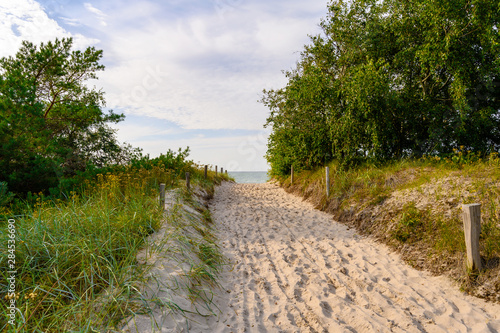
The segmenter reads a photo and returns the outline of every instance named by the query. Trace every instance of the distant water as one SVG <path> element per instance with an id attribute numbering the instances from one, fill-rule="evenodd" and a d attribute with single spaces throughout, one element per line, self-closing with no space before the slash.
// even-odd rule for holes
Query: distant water
<path id="1" fill-rule="evenodd" d="M 240 172 L 233 171 L 235 172 L 228 171 L 228 175 L 233 178 L 238 183 L 263 183 L 268 182 L 269 178 L 266 171 L 253 172 L 239 171 Z"/>

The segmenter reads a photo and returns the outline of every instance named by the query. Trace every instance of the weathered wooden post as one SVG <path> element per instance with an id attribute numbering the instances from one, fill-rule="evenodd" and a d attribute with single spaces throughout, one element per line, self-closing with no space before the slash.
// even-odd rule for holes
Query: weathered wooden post
<path id="1" fill-rule="evenodd" d="M 160 185 L 160 206 L 164 211 L 165 207 L 165 185 L 166 184 L 162 183 Z"/>
<path id="2" fill-rule="evenodd" d="M 217 166 L 215 166 L 215 176 L 217 176 Z"/>
<path id="3" fill-rule="evenodd" d="M 329 168 L 327 165 L 326 170 L 326 194 L 327 198 L 329 197 L 330 193 L 330 179 L 329 172 Z"/>
<path id="4" fill-rule="evenodd" d="M 293 185 L 294 176 L 294 172 L 293 165 L 291 167 L 291 184 Z"/>
<path id="5" fill-rule="evenodd" d="M 479 252 L 479 237 L 481 229 L 481 214 L 480 210 L 481 204 L 475 203 L 473 204 L 467 204 L 462 206 L 463 212 L 462 216 L 463 218 L 465 238 L 466 245 L 467 259 L 467 268 L 473 271 L 476 270 L 478 271 L 481 270 L 481 260 Z"/>
<path id="6" fill-rule="evenodd" d="M 190 173 L 188 172 L 186 172 L 186 186 L 189 191 L 190 188 Z"/>
<path id="7" fill-rule="evenodd" d="M 226 175 L 228 174 L 227 168 L 225 171 Z"/>
<path id="8" fill-rule="evenodd" d="M 206 181 L 207 177 L 208 165 L 205 165 L 204 168 L 204 178 Z"/>
<path id="9" fill-rule="evenodd" d="M 224 171 L 224 170 L 221 166 L 221 175 L 223 175 Z"/>

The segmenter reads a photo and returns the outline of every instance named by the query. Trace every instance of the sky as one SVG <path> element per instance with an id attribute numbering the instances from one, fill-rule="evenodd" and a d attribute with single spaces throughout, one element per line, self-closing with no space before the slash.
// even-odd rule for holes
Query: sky
<path id="1" fill-rule="evenodd" d="M 106 108 L 125 115 L 125 120 L 115 126 L 118 140 L 143 149 L 143 153 L 155 157 L 169 150 L 190 147 L 190 159 L 200 164 L 216 165 L 230 171 L 266 171 L 269 167 L 264 157 L 270 128 L 263 128 L 270 111 L 260 101 L 263 89 L 279 89 L 287 83 L 283 71 L 293 69 L 305 44 L 309 43 L 309 35 L 320 34 L 319 22 L 327 13 L 327 0 L 109 0 L 105 1 L 85 0 L 0 0 L 0 57 L 14 56 L 24 39 L 37 44 L 63 37 L 73 37 L 75 50 L 93 46 L 103 51 L 102 63 L 107 68 L 99 74 L 99 80 L 88 83 L 105 92 Z"/>

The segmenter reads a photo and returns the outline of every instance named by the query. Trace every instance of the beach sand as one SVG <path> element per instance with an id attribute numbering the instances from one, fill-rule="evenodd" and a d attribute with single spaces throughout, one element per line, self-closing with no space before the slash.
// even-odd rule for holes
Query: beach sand
<path id="1" fill-rule="evenodd" d="M 220 311 L 217 316 L 199 317 L 187 327 L 165 324 L 161 332 L 393 332 L 500 332 L 500 306 L 460 293 L 458 286 L 445 277 L 434 277 L 425 272 L 417 271 L 404 263 L 385 246 L 357 234 L 356 231 L 334 221 L 330 215 L 314 209 L 312 205 L 272 184 L 240 184 L 224 183 L 218 188 L 210 206 L 222 251 L 230 260 L 221 277 L 221 287 L 213 301 Z"/>

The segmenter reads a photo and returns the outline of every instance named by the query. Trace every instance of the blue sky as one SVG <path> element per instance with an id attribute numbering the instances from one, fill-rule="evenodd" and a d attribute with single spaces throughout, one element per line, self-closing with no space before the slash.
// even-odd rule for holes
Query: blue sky
<path id="1" fill-rule="evenodd" d="M 88 1 L 84 0 L 0 0 L 0 57 L 14 55 L 23 39 L 38 43 L 66 36 L 73 36 L 75 48 L 95 47 L 104 51 L 102 62 L 107 68 L 99 74 L 99 80 L 91 83 L 106 93 L 107 108 L 126 115 L 126 119 L 116 126 L 118 139 L 132 144 L 154 157 L 170 149 L 190 147 L 192 160 L 204 164 L 217 165 L 231 171 L 265 171 L 268 167 L 264 157 L 269 130 L 262 128 L 270 111 L 257 101 L 262 98 L 262 89 L 280 88 L 287 82 L 281 71 L 293 68 L 309 36 L 320 33 L 318 23 L 326 14 L 327 0 L 159 0 L 153 1 L 127 0 Z"/>

